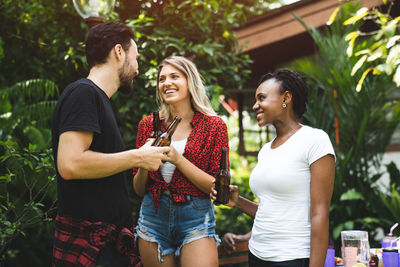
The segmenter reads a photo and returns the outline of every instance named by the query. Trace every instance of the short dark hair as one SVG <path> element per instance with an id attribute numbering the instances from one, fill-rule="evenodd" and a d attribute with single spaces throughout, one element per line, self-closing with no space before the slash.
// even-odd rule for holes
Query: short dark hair
<path id="1" fill-rule="evenodd" d="M 88 33 L 85 41 L 86 45 L 86 56 L 89 67 L 90 68 L 98 64 L 102 64 L 106 62 L 110 51 L 116 44 L 120 44 L 126 52 L 131 44 L 131 39 L 134 39 L 134 34 L 131 28 L 122 23 L 114 22 L 108 22 L 106 23 L 102 23 L 91 28 Z"/>
<path id="2" fill-rule="evenodd" d="M 285 91 L 289 91 L 292 95 L 293 103 L 293 109 L 297 117 L 300 119 L 306 110 L 306 105 L 308 98 L 309 88 L 306 83 L 306 77 L 293 70 L 287 69 L 279 69 L 271 73 L 264 74 L 259 81 L 257 87 L 261 85 L 264 82 L 268 80 L 273 78 L 280 82 L 281 86 L 280 92 L 282 95 Z"/>

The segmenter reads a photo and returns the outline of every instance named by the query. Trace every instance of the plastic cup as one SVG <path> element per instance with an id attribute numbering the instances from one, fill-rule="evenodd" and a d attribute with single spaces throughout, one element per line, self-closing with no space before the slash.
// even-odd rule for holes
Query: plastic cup
<path id="1" fill-rule="evenodd" d="M 398 250 L 392 250 L 384 249 L 382 253 L 382 257 L 383 267 L 398 267 L 400 266 L 400 262 Z"/>
<path id="2" fill-rule="evenodd" d="M 335 250 L 330 248 L 328 248 L 325 261 L 324 266 L 325 267 L 335 267 Z"/>
<path id="3" fill-rule="evenodd" d="M 351 267 L 357 263 L 362 263 L 368 266 L 370 256 L 369 251 L 368 232 L 364 231 L 353 230 L 351 231 L 341 231 L 342 250 L 344 263 L 345 267 Z"/>

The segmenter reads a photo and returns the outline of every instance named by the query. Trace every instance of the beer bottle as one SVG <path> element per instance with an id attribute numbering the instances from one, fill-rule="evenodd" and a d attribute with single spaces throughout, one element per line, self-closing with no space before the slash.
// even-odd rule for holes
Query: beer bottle
<path id="1" fill-rule="evenodd" d="M 161 130 L 161 123 L 158 111 L 154 111 L 153 114 L 153 130 L 151 136 L 151 138 L 157 138 L 162 133 Z"/>
<path id="2" fill-rule="evenodd" d="M 228 148 L 222 148 L 221 154 L 221 158 L 220 167 L 217 173 L 215 187 L 217 192 L 216 199 L 214 202 L 216 204 L 227 204 L 229 201 L 229 192 L 230 178 L 230 174 L 228 164 L 229 159 L 228 158 Z"/>
<path id="3" fill-rule="evenodd" d="M 168 127 L 165 132 L 164 132 L 160 135 L 158 137 L 153 143 L 152 146 L 156 146 L 159 147 L 164 146 L 168 146 L 171 144 L 171 140 L 172 136 L 178 125 L 181 121 L 183 119 L 178 116 L 177 115 Z"/>

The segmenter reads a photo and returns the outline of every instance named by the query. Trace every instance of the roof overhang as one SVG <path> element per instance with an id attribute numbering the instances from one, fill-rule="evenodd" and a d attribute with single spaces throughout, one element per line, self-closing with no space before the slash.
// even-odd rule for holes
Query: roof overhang
<path id="1" fill-rule="evenodd" d="M 332 13 L 343 1 L 341 2 L 337 0 L 303 0 L 290 5 L 289 5 L 270 11 L 263 15 L 256 17 L 251 20 L 244 26 L 236 30 L 235 32 L 238 38 L 239 46 L 243 47 L 240 52 L 243 53 L 251 51 L 261 47 L 266 46 L 297 36 L 306 32 L 305 28 L 294 18 L 293 13 L 301 17 L 307 25 L 316 27 L 318 28 L 325 25 Z M 370 8 L 382 5 L 382 0 L 361 0 L 360 3 L 364 6 Z"/>

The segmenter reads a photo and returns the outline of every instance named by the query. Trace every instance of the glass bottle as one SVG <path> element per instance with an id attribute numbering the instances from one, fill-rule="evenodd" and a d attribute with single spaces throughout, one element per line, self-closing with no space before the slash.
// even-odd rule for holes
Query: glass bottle
<path id="1" fill-rule="evenodd" d="M 164 146 L 168 146 L 171 144 L 171 140 L 172 136 L 182 119 L 178 116 L 177 115 L 168 127 L 165 132 L 164 132 L 160 135 L 158 137 L 153 143 L 152 146 L 157 146 L 159 147 Z"/>
<path id="2" fill-rule="evenodd" d="M 151 136 L 151 138 L 157 138 L 162 133 L 161 130 L 161 123 L 158 111 L 154 111 L 153 114 L 153 130 Z"/>
<path id="3" fill-rule="evenodd" d="M 216 199 L 214 202 L 216 204 L 227 204 L 229 201 L 229 196 L 230 174 L 228 164 L 229 161 L 228 148 L 222 148 L 221 151 L 221 158 L 220 167 L 217 173 L 215 187 L 217 192 Z"/>

